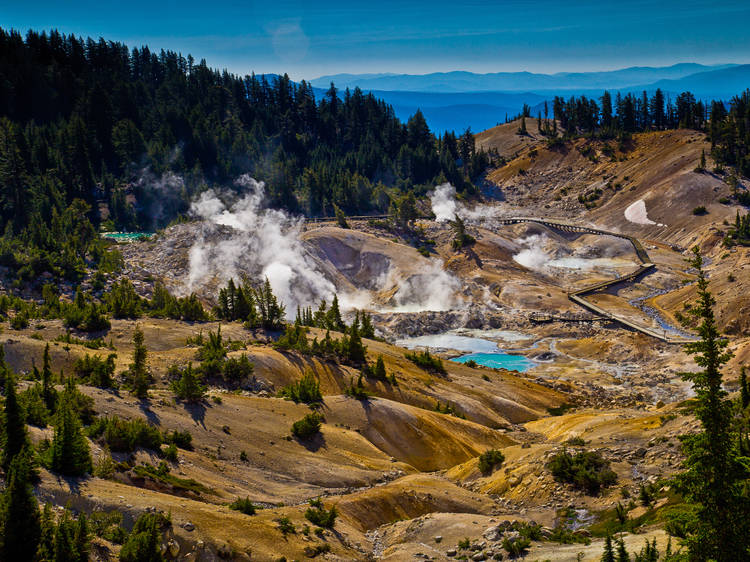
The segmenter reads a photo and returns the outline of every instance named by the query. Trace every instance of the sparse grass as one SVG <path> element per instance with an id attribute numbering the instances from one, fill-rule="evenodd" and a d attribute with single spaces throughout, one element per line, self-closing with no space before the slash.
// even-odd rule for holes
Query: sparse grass
<path id="1" fill-rule="evenodd" d="M 180 478 L 170 474 L 170 469 L 166 462 L 162 461 L 157 468 L 150 464 L 139 465 L 133 468 L 136 475 L 143 478 L 149 478 L 171 486 L 176 491 L 192 492 L 198 494 L 206 493 L 209 494 L 214 491 L 193 479 L 188 479 Z"/>
<path id="2" fill-rule="evenodd" d="M 330 545 L 326 543 L 313 546 L 306 546 L 304 550 L 305 555 L 309 558 L 314 558 L 320 554 L 330 553 L 331 549 Z"/>

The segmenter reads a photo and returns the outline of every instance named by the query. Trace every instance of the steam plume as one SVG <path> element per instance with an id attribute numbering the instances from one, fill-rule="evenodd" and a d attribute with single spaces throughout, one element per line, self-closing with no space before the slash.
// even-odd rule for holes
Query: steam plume
<path id="1" fill-rule="evenodd" d="M 302 306 L 310 305 L 324 298 L 330 301 L 335 291 L 334 283 L 326 279 L 299 239 L 303 221 L 292 217 L 283 211 L 263 208 L 265 185 L 244 174 L 235 183 L 246 192 L 242 198 L 227 205 L 214 190 L 207 190 L 191 206 L 191 214 L 205 221 L 200 236 L 189 251 L 189 273 L 187 284 L 190 291 L 205 284 L 213 278 L 226 282 L 229 278 L 239 279 L 243 273 L 253 278 L 268 278 L 276 293 L 286 306 L 288 314 L 293 315 L 297 305 Z M 217 236 L 216 225 L 231 227 L 230 233 Z"/>

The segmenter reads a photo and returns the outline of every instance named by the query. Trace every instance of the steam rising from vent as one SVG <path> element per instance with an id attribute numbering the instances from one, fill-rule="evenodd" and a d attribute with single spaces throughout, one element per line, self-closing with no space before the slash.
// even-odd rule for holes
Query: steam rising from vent
<path id="1" fill-rule="evenodd" d="M 457 278 L 442 269 L 442 261 L 431 261 L 427 267 L 423 269 L 421 273 L 412 276 L 404 280 L 390 279 L 400 286 L 394 295 L 393 302 L 397 305 L 390 311 L 395 312 L 443 311 L 450 310 L 462 306 L 462 301 L 456 296 L 460 288 L 460 283 Z M 389 278 L 393 277 L 392 272 Z"/>
<path id="2" fill-rule="evenodd" d="M 455 199 L 456 191 L 454 187 L 449 183 L 445 183 L 438 186 L 429 194 L 432 210 L 436 217 L 436 222 L 446 222 L 454 219 L 458 211 L 458 206 Z"/>
<path id="3" fill-rule="evenodd" d="M 485 205 L 479 205 L 474 208 L 469 208 L 462 203 L 456 200 L 456 188 L 449 183 L 444 183 L 437 186 L 429 195 L 432 211 L 435 214 L 437 222 L 445 222 L 453 220 L 456 215 L 465 220 L 476 221 L 494 218 L 498 212 L 498 208 Z"/>
<path id="4" fill-rule="evenodd" d="M 303 221 L 292 217 L 283 211 L 263 208 L 265 185 L 244 174 L 235 183 L 247 193 L 241 198 L 228 205 L 214 190 L 205 191 L 191 206 L 191 214 L 206 221 L 200 236 L 189 251 L 189 273 L 187 287 L 190 292 L 216 278 L 223 282 L 241 277 L 240 272 L 256 279 L 268 278 L 275 292 L 286 306 L 288 315 L 294 315 L 297 306 L 309 306 L 324 298 L 330 302 L 335 290 L 334 284 L 326 279 L 299 239 Z M 215 236 L 216 225 L 231 227 L 229 235 Z"/>
<path id="5" fill-rule="evenodd" d="M 323 299 L 330 303 L 337 288 L 325 267 L 314 257 L 300 237 L 305 219 L 292 217 L 284 211 L 264 208 L 265 185 L 244 174 L 235 183 L 244 195 L 238 199 L 234 193 L 219 193 L 211 189 L 201 194 L 191 205 L 190 215 L 202 220 L 199 233 L 189 252 L 189 271 L 185 288 L 188 293 L 216 283 L 226 283 L 231 278 L 239 280 L 246 276 L 255 281 L 268 277 L 274 291 L 286 307 L 288 317 L 293 318 L 297 307 L 315 306 Z M 390 300 L 392 312 L 442 311 L 452 309 L 462 303 L 456 296 L 461 286 L 456 278 L 442 269 L 442 261 L 420 258 L 426 265 L 417 265 L 410 275 L 392 266 L 371 286 L 376 291 L 392 292 Z M 342 309 L 373 307 L 372 293 L 365 291 L 354 291 L 338 294 Z"/>
<path id="6" fill-rule="evenodd" d="M 548 241 L 547 237 L 542 235 L 532 235 L 515 241 L 525 248 L 513 256 L 513 260 L 525 267 L 537 271 L 542 271 L 545 267 L 552 259 L 543 249 Z"/>

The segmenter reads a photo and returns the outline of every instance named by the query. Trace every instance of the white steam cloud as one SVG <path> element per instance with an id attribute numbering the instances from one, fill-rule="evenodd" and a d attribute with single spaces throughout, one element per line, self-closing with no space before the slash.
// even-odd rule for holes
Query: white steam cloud
<path id="1" fill-rule="evenodd" d="M 499 212 L 498 208 L 485 205 L 478 205 L 473 208 L 469 208 L 464 204 L 456 200 L 456 189 L 451 183 L 444 183 L 437 186 L 429 195 L 432 211 L 435 214 L 437 222 L 445 222 L 454 220 L 456 214 L 464 220 L 473 221 L 478 221 L 490 219 L 496 216 Z"/>
<path id="2" fill-rule="evenodd" d="M 526 268 L 543 273 L 553 273 L 555 269 L 560 269 L 588 271 L 598 268 L 611 268 L 616 269 L 635 265 L 632 261 L 626 258 L 618 258 L 617 253 L 622 249 L 618 244 L 622 241 L 616 240 L 614 245 L 602 248 L 598 246 L 589 246 L 585 248 L 576 250 L 572 253 L 567 249 L 554 242 L 544 235 L 535 234 L 514 241 L 523 248 L 513 256 L 513 260 Z"/>
<path id="3" fill-rule="evenodd" d="M 220 194 L 213 190 L 204 191 L 192 204 L 190 211 L 193 216 L 203 221 L 198 236 L 189 251 L 189 270 L 185 288 L 188 293 L 217 282 L 225 283 L 230 279 L 237 281 L 246 276 L 253 280 L 268 278 L 276 294 L 287 308 L 287 317 L 293 317 L 297 307 L 315 306 L 322 298 L 330 302 L 337 289 L 335 284 L 326 274 L 324 266 L 316 260 L 300 238 L 305 219 L 293 217 L 281 210 L 264 208 L 265 184 L 245 175 L 235 182 L 244 194 L 240 199 L 231 194 Z M 460 289 L 460 281 L 443 269 L 440 260 L 424 260 L 427 265 L 416 273 L 407 274 L 392 267 L 374 283 L 374 291 L 392 291 L 390 312 L 442 311 L 452 309 L 463 304 L 457 294 Z M 343 309 L 372 307 L 372 294 L 364 290 L 352 292 L 338 295 Z"/>
<path id="4" fill-rule="evenodd" d="M 441 260 L 434 260 L 418 274 L 402 279 L 391 269 L 384 285 L 399 285 L 392 299 L 395 306 L 387 311 L 396 312 L 445 311 L 461 307 L 463 303 L 458 295 L 461 285 L 458 279 L 443 269 Z"/>
<path id="5" fill-rule="evenodd" d="M 334 283 L 325 278 L 299 239 L 303 221 L 292 217 L 283 211 L 263 208 L 265 192 L 264 184 L 244 175 L 235 182 L 246 191 L 245 196 L 229 205 L 225 204 L 214 190 L 205 191 L 191 206 L 191 214 L 211 224 L 231 227 L 232 231 L 228 236 L 215 236 L 215 229 L 204 227 L 199 238 L 190 249 L 189 260 L 188 290 L 193 290 L 215 278 L 225 282 L 231 278 L 240 279 L 242 273 L 253 278 L 268 278 L 275 292 L 286 306 L 288 315 L 294 315 L 297 306 L 311 305 L 324 298 L 330 301 L 335 291 Z"/>
<path id="6" fill-rule="evenodd" d="M 458 206 L 455 198 L 456 192 L 455 188 L 449 183 L 445 183 L 440 185 L 436 186 L 435 190 L 429 194 L 432 210 L 436 217 L 436 222 L 446 222 L 454 219 L 458 211 Z"/>
<path id="7" fill-rule="evenodd" d="M 544 247 L 548 240 L 546 236 L 540 235 L 533 235 L 515 241 L 525 248 L 513 256 L 513 260 L 525 267 L 537 271 L 542 271 L 545 267 L 553 258 L 545 252 Z"/>

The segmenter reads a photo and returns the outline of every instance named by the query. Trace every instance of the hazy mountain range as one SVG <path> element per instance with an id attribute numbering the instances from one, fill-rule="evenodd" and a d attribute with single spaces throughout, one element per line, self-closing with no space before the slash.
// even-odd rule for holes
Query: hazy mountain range
<path id="1" fill-rule="evenodd" d="M 750 64 L 727 64 L 707 66 L 695 63 L 681 63 L 666 67 L 633 67 L 610 71 L 592 72 L 564 72 L 553 74 L 543 74 L 527 72 L 507 72 L 480 74 L 463 71 L 444 72 L 421 75 L 403 74 L 341 74 L 318 77 L 310 81 L 319 93 L 325 91 L 333 81 L 338 89 L 359 87 L 390 103 L 400 118 L 406 119 L 418 109 L 422 110 L 432 128 L 437 131 L 450 130 L 462 131 L 468 127 L 475 131 L 483 130 L 519 113 L 524 103 L 534 107 L 557 96 L 584 95 L 598 97 L 605 90 L 627 92 L 653 91 L 659 88 L 672 97 L 688 89 L 701 99 L 728 99 L 750 87 Z"/>
<path id="2" fill-rule="evenodd" d="M 682 79 L 693 74 L 729 68 L 736 65 L 725 65 L 707 66 L 694 63 L 682 63 L 667 67 L 633 67 L 612 71 L 545 74 L 526 72 L 504 72 L 481 74 L 464 71 L 441 72 L 422 75 L 402 74 L 340 74 L 321 77 L 311 80 L 312 86 L 326 88 L 332 81 L 340 88 L 359 86 L 363 90 L 405 91 L 420 92 L 473 92 L 488 91 L 519 92 L 541 90 L 574 90 L 604 88 L 622 88 L 664 80 Z"/>

